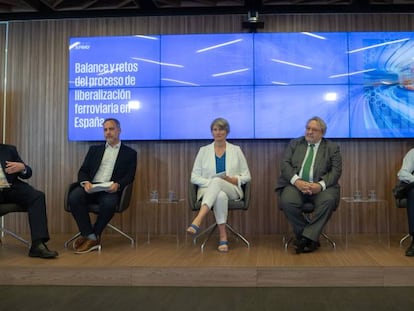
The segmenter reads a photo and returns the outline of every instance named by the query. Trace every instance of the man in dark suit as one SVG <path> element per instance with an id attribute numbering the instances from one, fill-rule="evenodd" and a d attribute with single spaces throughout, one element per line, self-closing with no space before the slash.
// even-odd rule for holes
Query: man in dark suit
<path id="1" fill-rule="evenodd" d="M 342 159 L 339 146 L 333 142 L 324 138 L 327 128 L 326 124 L 320 117 L 313 117 L 306 124 L 305 136 L 291 140 L 286 150 L 281 163 L 281 173 L 276 190 L 279 194 L 279 203 L 292 227 L 296 238 L 295 244 L 297 253 L 305 253 L 315 251 L 319 246 L 319 237 L 324 227 L 330 218 L 340 200 L 340 187 L 338 183 L 342 170 Z M 309 224 L 301 211 L 301 206 L 306 202 L 312 202 L 315 206 L 314 214 Z"/>
<path id="2" fill-rule="evenodd" d="M 49 258 L 54 258 L 58 256 L 58 252 L 49 250 L 46 243 L 49 239 L 46 210 L 45 197 L 44 193 L 36 189 L 20 179 L 29 179 L 32 175 L 32 169 L 22 161 L 15 146 L 3 144 L 0 144 L 0 203 L 15 203 L 27 208 L 30 229 L 32 241 L 28 256 L 32 257 Z"/>
<path id="3" fill-rule="evenodd" d="M 104 136 L 107 143 L 91 146 L 78 173 L 78 178 L 79 186 L 73 189 L 70 193 L 68 198 L 72 214 L 77 224 L 81 234 L 79 238 L 74 241 L 73 246 L 75 253 L 80 254 L 100 249 L 100 237 L 102 232 L 113 216 L 115 208 L 119 201 L 123 189 L 127 185 L 133 182 L 137 164 L 137 152 L 121 142 L 119 137 L 121 132 L 120 122 L 116 119 L 110 118 L 103 121 Z M 90 202 L 97 202 L 99 205 L 99 212 L 94 225 L 92 225 L 87 206 Z M 103 182 L 113 182 L 105 191 L 94 192 L 92 185 Z"/>

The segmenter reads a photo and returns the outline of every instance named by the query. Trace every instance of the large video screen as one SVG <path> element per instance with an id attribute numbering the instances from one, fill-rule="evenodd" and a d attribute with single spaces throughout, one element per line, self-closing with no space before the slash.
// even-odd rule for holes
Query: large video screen
<path id="1" fill-rule="evenodd" d="M 315 115 L 322 117 L 328 124 L 327 138 L 375 138 L 414 137 L 414 34 L 405 32 L 349 32 L 303 33 L 257 33 L 133 36 L 71 38 L 69 44 L 69 69 L 68 138 L 72 141 L 94 141 L 103 139 L 102 122 L 105 118 L 114 117 L 120 120 L 122 129 L 121 140 L 183 140 L 211 138 L 210 123 L 214 118 L 223 117 L 230 121 L 230 139 L 256 139 L 291 138 L 303 135 L 306 120 Z"/>

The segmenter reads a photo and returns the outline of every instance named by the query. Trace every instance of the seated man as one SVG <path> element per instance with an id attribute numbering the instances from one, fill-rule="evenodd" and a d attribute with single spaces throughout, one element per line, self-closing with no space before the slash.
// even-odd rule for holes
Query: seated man
<path id="1" fill-rule="evenodd" d="M 397 175 L 399 180 L 410 185 L 407 185 L 406 189 L 407 193 L 406 192 L 407 202 L 407 215 L 408 221 L 409 233 L 412 239 L 410 246 L 406 250 L 405 255 L 410 257 L 414 256 L 414 195 L 414 187 L 410 184 L 414 183 L 414 174 L 413 176 L 414 168 L 414 147 L 405 155 L 403 161 L 402 166 Z"/>
<path id="2" fill-rule="evenodd" d="M 340 187 L 338 183 L 342 170 L 342 157 L 337 144 L 324 138 L 327 128 L 326 124 L 320 117 L 313 117 L 306 124 L 305 136 L 291 140 L 286 150 L 281 163 L 281 173 L 276 190 L 279 194 L 279 203 L 293 228 L 296 239 L 296 253 L 305 253 L 315 251 L 319 246 L 319 237 L 339 201 L 340 193 Z M 302 205 L 306 202 L 312 202 L 315 206 L 314 215 L 310 223 L 307 222 L 301 210 Z"/>
<path id="3" fill-rule="evenodd" d="M 78 178 L 79 186 L 75 188 L 70 192 L 68 200 L 70 205 L 72 214 L 77 224 L 81 234 L 79 238 L 74 241 L 73 246 L 75 253 L 80 254 L 100 249 L 100 237 L 102 232 L 113 216 L 115 212 L 115 207 L 119 203 L 121 194 L 125 186 L 133 182 L 137 164 L 137 155 L 136 151 L 120 142 L 119 136 L 121 132 L 120 122 L 116 119 L 110 118 L 103 121 L 103 126 L 106 143 L 98 145 L 91 146 L 78 173 Z M 92 225 L 87 205 L 92 202 L 97 202 L 99 205 L 99 212 L 94 225 Z M 104 191 L 94 192 L 92 189 L 94 183 L 110 182 L 113 181 L 112 185 Z"/>
<path id="4" fill-rule="evenodd" d="M 0 170 L 0 203 L 15 203 L 27 208 L 29 224 L 31 233 L 31 247 L 28 255 L 31 257 L 50 258 L 54 258 L 58 256 L 58 252 L 49 250 L 45 243 L 49 240 L 49 236 L 47 222 L 45 196 L 43 192 L 37 190 L 20 179 L 29 179 L 32 175 L 32 169 L 22 161 L 15 146 L 3 144 L 0 144 L 0 161 L 1 165 Z"/>

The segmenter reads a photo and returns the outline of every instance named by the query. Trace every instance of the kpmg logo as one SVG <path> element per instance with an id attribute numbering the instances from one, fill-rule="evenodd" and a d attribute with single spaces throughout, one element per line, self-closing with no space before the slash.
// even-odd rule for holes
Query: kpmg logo
<path id="1" fill-rule="evenodd" d="M 79 50 L 89 50 L 90 48 L 90 47 L 89 43 L 85 42 L 82 42 L 78 41 L 73 43 L 69 46 L 69 50 L 74 50 L 72 49 Z"/>

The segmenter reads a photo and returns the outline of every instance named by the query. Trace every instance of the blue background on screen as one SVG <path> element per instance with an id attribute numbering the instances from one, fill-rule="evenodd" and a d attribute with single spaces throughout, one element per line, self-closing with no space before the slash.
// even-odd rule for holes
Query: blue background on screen
<path id="1" fill-rule="evenodd" d="M 211 86 L 234 85 L 245 85 L 251 87 L 253 84 L 253 36 L 250 34 L 226 34 L 216 35 L 212 34 L 208 35 L 170 35 L 162 36 L 161 49 L 161 57 L 163 65 L 161 68 L 161 82 L 162 86 Z"/>
<path id="2" fill-rule="evenodd" d="M 155 140 L 204 139 L 211 138 L 210 123 L 215 117 L 223 117 L 229 120 L 231 131 L 229 138 L 244 139 L 292 138 L 303 135 L 306 120 L 315 115 L 321 116 L 328 124 L 327 137 L 342 138 L 373 138 L 414 137 L 414 34 L 405 32 L 344 32 L 340 33 L 262 33 L 97 37 L 71 38 L 69 44 L 69 123 L 68 138 L 76 141 L 103 140 L 102 129 L 96 120 L 114 116 L 121 121 L 122 131 L 121 138 L 125 140 Z M 102 96 L 103 90 L 111 97 Z"/>
<path id="3" fill-rule="evenodd" d="M 199 139 L 206 139 L 211 138 L 210 127 L 211 121 L 220 116 L 229 120 L 230 128 L 229 138 L 254 138 L 254 125 L 253 88 L 248 88 L 240 86 L 218 86 L 214 87 L 179 87 L 175 88 L 171 87 L 162 88 L 161 99 L 161 139 L 175 139 L 177 136 L 183 139 L 194 139 L 195 136 Z"/>
<path id="4" fill-rule="evenodd" d="M 348 84 L 348 76 L 343 76 L 335 77 L 335 75 L 343 74 L 348 72 L 347 37 L 347 33 L 317 33 L 318 38 L 300 33 L 263 33 L 261 34 L 255 34 L 255 47 L 254 51 L 255 63 L 255 84 L 259 85 L 280 84 L 306 84 L 310 85 L 325 84 Z"/>

